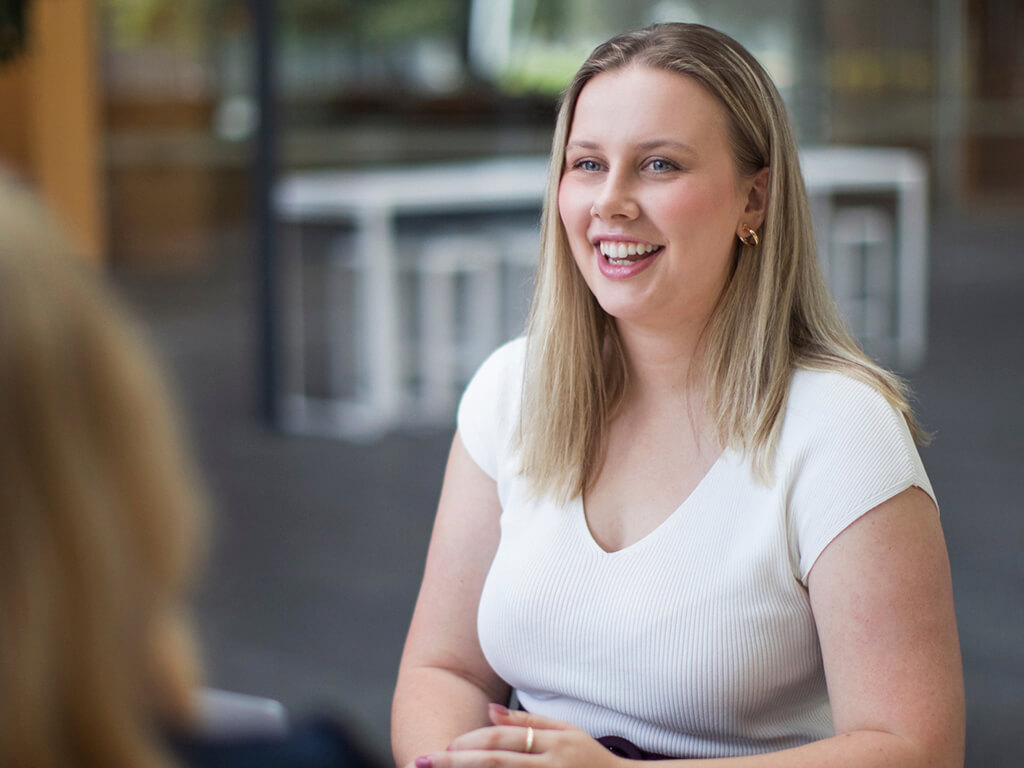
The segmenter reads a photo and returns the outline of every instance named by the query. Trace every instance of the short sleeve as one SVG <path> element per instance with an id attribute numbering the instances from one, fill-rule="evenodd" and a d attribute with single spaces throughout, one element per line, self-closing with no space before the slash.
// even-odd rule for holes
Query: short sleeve
<path id="1" fill-rule="evenodd" d="M 799 372 L 794 376 L 783 437 L 789 448 L 797 447 L 789 470 L 789 529 L 800 580 L 806 585 L 809 572 L 824 549 L 843 531 L 859 518 L 880 504 L 912 486 L 920 487 L 935 500 L 935 496 L 905 419 L 877 390 L 865 383 L 839 373 Z"/>
<path id="2" fill-rule="evenodd" d="M 507 343 L 493 352 L 472 377 L 461 398 L 457 415 L 457 424 L 460 437 L 469 455 L 486 474 L 496 480 L 507 448 L 510 430 L 518 412 L 521 391 L 523 364 L 526 345 L 525 338 L 519 338 Z"/>

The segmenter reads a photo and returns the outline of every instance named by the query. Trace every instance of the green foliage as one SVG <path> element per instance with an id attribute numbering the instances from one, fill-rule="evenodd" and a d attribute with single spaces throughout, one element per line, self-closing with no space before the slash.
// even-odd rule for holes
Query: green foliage
<path id="1" fill-rule="evenodd" d="M 507 70 L 501 75 L 501 85 L 503 90 L 512 94 L 534 93 L 554 96 L 560 94 L 589 53 L 588 49 L 580 48 L 549 46 L 538 46 L 514 56 Z"/>
<path id="2" fill-rule="evenodd" d="M 277 0 L 275 9 L 281 34 L 286 37 L 301 37 L 308 33 L 336 32 L 340 38 L 356 38 L 366 45 L 388 45 L 434 33 L 449 34 L 461 26 L 466 0 Z M 133 47 L 161 43 L 178 48 L 193 48 L 201 45 L 209 22 L 229 10 L 247 13 L 248 0 L 99 0 L 120 47 Z"/>
<path id="3" fill-rule="evenodd" d="M 460 25 L 462 3 L 457 0 L 381 0 L 377 2 L 357 3 L 362 7 L 360 12 L 362 33 L 367 40 L 379 44 L 388 44 L 415 37 L 429 36 L 433 33 L 449 33 Z"/>
<path id="4" fill-rule="evenodd" d="M 99 0 L 99 4 L 107 19 L 111 31 L 119 47 L 129 48 L 140 47 L 157 43 L 184 49 L 195 48 L 202 44 L 203 36 L 203 22 L 205 15 L 233 3 L 237 4 L 240 0 Z"/>
<path id="5" fill-rule="evenodd" d="M 290 0 L 278 3 L 278 16 L 286 34 L 293 35 L 334 29 L 342 36 L 358 38 L 363 46 L 390 45 L 414 38 L 438 34 L 444 36 L 461 27 L 466 7 L 465 0 Z"/>

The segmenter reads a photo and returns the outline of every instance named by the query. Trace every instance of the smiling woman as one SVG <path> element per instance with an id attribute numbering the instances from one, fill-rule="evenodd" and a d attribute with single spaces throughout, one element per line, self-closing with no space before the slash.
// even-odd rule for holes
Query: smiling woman
<path id="1" fill-rule="evenodd" d="M 916 427 L 899 380 L 865 357 L 842 325 L 819 271 L 796 148 L 780 96 L 759 63 L 733 39 L 700 25 L 668 24 L 621 35 L 596 48 L 564 93 L 553 142 L 536 292 L 527 336 L 500 348 L 480 369 L 464 393 L 420 594 L 401 664 L 392 720 L 395 759 L 418 768 L 469 766 L 613 766 L 627 759 L 687 760 L 687 765 L 915 767 L 963 764 L 963 693 L 948 562 L 931 486 L 915 446 Z M 526 712 L 510 712 L 502 706 L 513 690 Z"/>
<path id="2" fill-rule="evenodd" d="M 743 179 L 733 161 L 724 113 L 713 96 L 691 79 L 646 66 L 631 66 L 598 75 L 579 96 L 566 150 L 565 169 L 559 186 L 558 203 L 576 265 L 603 310 L 616 319 L 620 336 L 638 327 L 662 327 L 697 338 L 706 324 L 730 272 L 734 241 L 743 228 L 761 226 L 768 171 Z"/>

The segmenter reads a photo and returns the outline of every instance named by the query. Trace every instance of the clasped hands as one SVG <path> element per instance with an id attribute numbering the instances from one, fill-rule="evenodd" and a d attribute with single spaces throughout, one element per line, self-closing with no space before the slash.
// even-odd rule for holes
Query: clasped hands
<path id="1" fill-rule="evenodd" d="M 497 768 L 521 766 L 548 766 L 552 768 L 611 768 L 619 766 L 624 760 L 614 755 L 583 730 L 564 722 L 521 711 L 511 711 L 499 704 L 489 704 L 487 713 L 493 725 L 468 732 L 456 738 L 445 751 L 421 756 L 414 761 L 415 768 Z"/>

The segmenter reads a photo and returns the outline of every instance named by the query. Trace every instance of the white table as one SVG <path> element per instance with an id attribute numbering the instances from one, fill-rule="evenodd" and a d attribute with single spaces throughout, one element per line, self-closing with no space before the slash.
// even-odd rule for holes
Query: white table
<path id="1" fill-rule="evenodd" d="M 299 394 L 289 396 L 285 408 L 286 419 L 295 430 L 353 437 L 377 435 L 397 425 L 402 400 L 397 288 L 397 221 L 405 215 L 445 215 L 541 207 L 547 178 L 548 158 L 532 156 L 414 167 L 353 171 L 320 171 L 296 173 L 283 178 L 276 189 L 276 210 L 281 222 L 347 224 L 354 227 L 356 256 L 366 300 L 358 323 L 365 353 L 366 392 L 355 400 L 322 403 Z M 900 366 L 907 369 L 921 362 L 925 349 L 927 252 L 926 244 L 927 176 L 924 166 L 911 152 L 895 149 L 825 147 L 802 150 L 802 166 L 818 229 L 827 231 L 831 196 L 845 192 L 893 192 L 897 200 Z"/>
<path id="2" fill-rule="evenodd" d="M 889 193 L 896 197 L 896 350 L 891 363 L 906 372 L 917 367 L 924 361 L 927 340 L 928 252 L 928 173 L 924 162 L 913 151 L 892 148 L 821 147 L 801 150 L 801 164 L 818 237 L 819 256 L 823 262 L 828 263 L 830 245 L 827 235 L 830 231 L 834 196 L 846 193 Z"/>
<path id="3" fill-rule="evenodd" d="M 367 384 L 365 396 L 356 401 L 323 404 L 301 396 L 289 397 L 284 409 L 286 422 L 300 431 L 335 431 L 354 436 L 371 435 L 390 429 L 400 415 L 401 400 L 400 340 L 398 331 L 397 270 L 397 221 L 401 216 L 431 214 L 460 214 L 540 205 L 544 192 L 548 162 L 546 157 L 529 157 L 362 171 L 320 171 L 300 173 L 283 178 L 276 192 L 276 209 L 281 222 L 352 224 L 355 228 L 354 248 L 362 272 L 365 297 L 359 331 L 363 335 Z"/>

